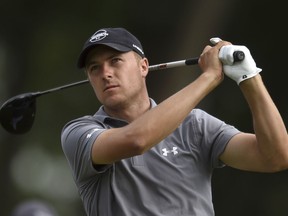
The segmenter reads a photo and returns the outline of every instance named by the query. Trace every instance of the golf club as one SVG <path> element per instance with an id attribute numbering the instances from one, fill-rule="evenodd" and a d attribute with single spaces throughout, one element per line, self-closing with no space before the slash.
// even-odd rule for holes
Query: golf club
<path id="1" fill-rule="evenodd" d="M 9 99 L 3 103 L 0 109 L 0 122 L 4 129 L 10 133 L 15 134 L 22 134 L 27 132 L 31 129 L 34 122 L 36 111 L 36 98 L 43 95 L 68 88 L 84 84 L 90 82 L 87 80 L 80 81 L 65 85 L 43 91 L 24 93 L 13 97 Z M 171 68 L 183 66 L 192 65 L 198 64 L 198 58 L 191 58 L 184 60 L 176 61 L 154 65 L 149 66 L 149 71 L 153 71 Z M 244 53 L 240 51 L 235 51 L 233 57 L 234 55 L 234 61 L 240 61 L 244 59 Z"/>

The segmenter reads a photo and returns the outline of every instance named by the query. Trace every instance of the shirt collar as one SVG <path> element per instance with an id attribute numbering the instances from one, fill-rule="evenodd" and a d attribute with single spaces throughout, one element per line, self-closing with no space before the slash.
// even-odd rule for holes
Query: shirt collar
<path id="1" fill-rule="evenodd" d="M 119 119 L 112 117 L 110 117 L 104 110 L 104 106 L 102 105 L 94 115 L 94 117 L 104 123 L 112 126 L 113 127 L 120 127 L 124 126 L 128 124 L 129 123 L 124 120 Z M 151 107 L 150 109 L 158 105 L 156 103 L 152 98 L 148 99 L 150 100 Z"/>

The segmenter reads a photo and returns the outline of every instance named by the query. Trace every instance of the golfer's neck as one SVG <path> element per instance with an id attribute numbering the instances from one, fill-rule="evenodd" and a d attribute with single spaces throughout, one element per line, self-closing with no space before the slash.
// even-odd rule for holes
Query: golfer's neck
<path id="1" fill-rule="evenodd" d="M 149 97 L 145 98 L 145 99 L 138 102 L 135 101 L 135 102 L 124 103 L 114 107 L 103 106 L 105 111 L 109 116 L 124 120 L 128 122 L 132 122 L 133 121 L 144 113 L 148 111 L 151 107 Z"/>

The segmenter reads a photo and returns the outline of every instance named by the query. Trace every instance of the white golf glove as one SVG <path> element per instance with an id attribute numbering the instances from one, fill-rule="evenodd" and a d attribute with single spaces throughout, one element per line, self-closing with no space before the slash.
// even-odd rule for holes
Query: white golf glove
<path id="1" fill-rule="evenodd" d="M 224 73 L 230 78 L 237 82 L 238 85 L 243 81 L 247 79 L 251 78 L 255 76 L 262 71 L 262 69 L 257 67 L 255 62 L 251 55 L 251 54 L 248 48 L 244 46 L 230 45 L 226 45 L 221 48 L 219 54 L 219 59 L 222 60 Z M 234 62 L 234 60 L 233 53 L 236 51 L 242 51 L 246 57 L 241 61 Z"/>
<path id="2" fill-rule="evenodd" d="M 248 48 L 244 46 L 230 45 L 226 45 L 221 47 L 219 54 L 219 59 L 222 60 L 224 73 L 230 78 L 237 82 L 238 85 L 243 81 L 247 79 L 251 78 L 255 76 L 262 71 L 262 69 L 257 67 L 255 62 L 251 55 L 251 54 Z M 241 61 L 234 62 L 234 57 L 233 55 L 235 51 L 241 51 L 243 52 L 245 56 L 243 60 Z M 210 39 L 210 42 L 215 45 L 216 44 L 221 41 L 221 39 L 217 37 Z"/>

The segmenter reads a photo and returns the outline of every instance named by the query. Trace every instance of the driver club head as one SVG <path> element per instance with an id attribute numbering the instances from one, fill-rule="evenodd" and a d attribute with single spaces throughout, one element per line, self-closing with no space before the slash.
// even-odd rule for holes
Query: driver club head
<path id="1" fill-rule="evenodd" d="M 36 111 L 36 98 L 37 94 L 33 93 L 23 93 L 25 94 L 18 95 L 9 99 L 1 106 L 0 111 L 0 122 L 4 129 L 13 134 L 22 134 L 28 132 L 31 128 L 34 122 L 35 115 Z"/>

